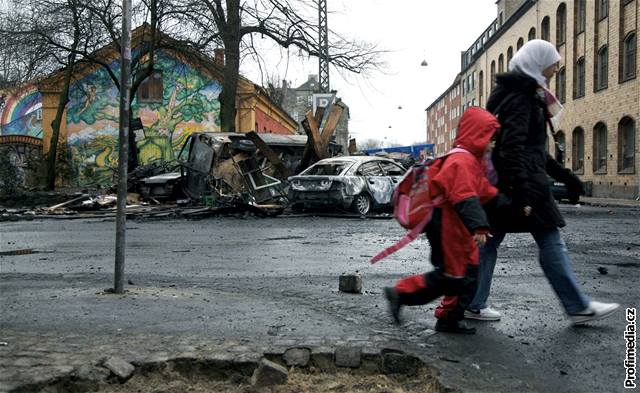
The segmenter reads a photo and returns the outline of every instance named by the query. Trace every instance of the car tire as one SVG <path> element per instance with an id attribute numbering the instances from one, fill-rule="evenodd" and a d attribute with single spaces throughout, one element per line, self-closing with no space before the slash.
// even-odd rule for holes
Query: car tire
<path id="1" fill-rule="evenodd" d="M 371 208 L 371 199 L 367 194 L 363 193 L 356 196 L 355 197 L 352 203 L 352 209 L 356 214 L 364 215 L 368 214 Z"/>

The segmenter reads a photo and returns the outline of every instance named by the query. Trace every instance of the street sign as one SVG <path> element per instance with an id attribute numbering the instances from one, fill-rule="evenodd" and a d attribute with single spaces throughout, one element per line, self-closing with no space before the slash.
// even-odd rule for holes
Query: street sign
<path id="1" fill-rule="evenodd" d="M 312 112 L 315 116 L 317 108 L 325 108 L 325 110 L 322 118 L 319 122 L 318 127 L 321 131 L 324 127 L 324 122 L 328 116 L 331 106 L 335 103 L 336 93 L 323 94 L 313 94 L 312 103 Z"/>

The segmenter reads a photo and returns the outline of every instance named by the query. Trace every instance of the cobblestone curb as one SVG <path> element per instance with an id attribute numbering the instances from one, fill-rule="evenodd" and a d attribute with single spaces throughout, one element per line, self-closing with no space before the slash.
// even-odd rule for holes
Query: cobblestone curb
<path id="1" fill-rule="evenodd" d="M 397 349 L 349 346 L 321 347 L 312 348 L 301 346 L 287 348 L 267 348 L 262 352 L 251 351 L 245 346 L 242 352 L 232 347 L 230 351 L 213 353 L 187 352 L 170 357 L 154 356 L 142 359 L 105 358 L 95 364 L 83 364 L 77 367 L 61 368 L 57 375 L 44 375 L 40 379 L 11 386 L 1 383 L 0 391 L 12 393 L 27 393 L 44 391 L 63 392 L 76 392 L 97 390 L 101 385 L 107 384 L 122 383 L 136 374 L 146 375 L 154 373 L 176 372 L 186 377 L 206 377 L 213 380 L 226 381 L 236 384 L 251 384 L 258 387 L 287 383 L 287 366 L 305 369 L 313 367 L 327 373 L 334 373 L 340 369 L 351 369 L 358 368 L 372 374 L 394 374 L 415 375 L 420 369 L 427 369 L 434 375 L 425 362 L 413 355 Z M 437 381 L 438 391 L 450 393 L 457 391 Z"/>

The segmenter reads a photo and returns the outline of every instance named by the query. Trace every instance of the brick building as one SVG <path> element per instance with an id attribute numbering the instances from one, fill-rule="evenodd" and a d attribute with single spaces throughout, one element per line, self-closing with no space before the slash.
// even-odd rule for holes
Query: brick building
<path id="1" fill-rule="evenodd" d="M 565 165 L 575 171 L 582 180 L 591 184 L 593 196 L 632 198 L 639 197 L 640 161 L 640 141 L 638 129 L 640 118 L 640 83 L 638 79 L 638 66 L 640 55 L 638 50 L 639 0 L 578 0 L 556 1 L 524 0 L 498 0 L 497 5 L 498 16 L 467 50 L 461 54 L 461 70 L 454 83 L 448 90 L 452 90 L 457 83 L 461 84 L 460 113 L 469 105 L 484 106 L 493 86 L 496 74 L 507 71 L 509 62 L 517 50 L 527 41 L 535 38 L 547 40 L 555 44 L 562 57 L 559 73 L 550 81 L 550 87 L 563 103 L 565 109 L 559 132 L 566 145 Z M 440 154 L 450 147 L 451 138 L 441 126 L 443 113 L 438 111 L 439 106 L 446 106 L 446 92 L 427 108 L 427 142 L 444 141 Z"/>

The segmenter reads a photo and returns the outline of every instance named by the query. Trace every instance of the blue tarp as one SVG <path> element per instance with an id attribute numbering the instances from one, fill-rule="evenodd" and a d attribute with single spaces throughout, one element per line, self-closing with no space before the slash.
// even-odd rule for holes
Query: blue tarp
<path id="1" fill-rule="evenodd" d="M 374 155 L 379 152 L 392 153 L 396 152 L 409 154 L 415 158 L 419 158 L 422 151 L 426 149 L 426 156 L 433 156 L 434 144 L 415 144 L 417 145 L 403 146 L 380 148 L 368 149 L 364 151 L 366 155 Z"/>

